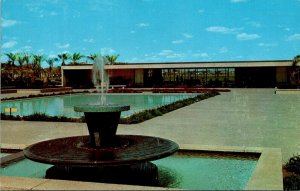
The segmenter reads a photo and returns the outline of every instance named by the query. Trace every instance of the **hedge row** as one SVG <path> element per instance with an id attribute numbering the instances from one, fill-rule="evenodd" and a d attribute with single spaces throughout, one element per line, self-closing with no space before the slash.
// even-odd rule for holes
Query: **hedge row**
<path id="1" fill-rule="evenodd" d="M 199 101 L 215 96 L 221 94 L 218 92 L 208 92 L 210 93 L 206 93 L 198 95 L 195 97 L 189 98 L 184 100 L 180 100 L 164 106 L 162 106 L 158 108 L 147 110 L 142 111 L 134 114 L 126 118 L 121 118 L 120 121 L 121 124 L 134 124 L 142 122 L 164 114 L 175 110 L 192 104 Z"/>

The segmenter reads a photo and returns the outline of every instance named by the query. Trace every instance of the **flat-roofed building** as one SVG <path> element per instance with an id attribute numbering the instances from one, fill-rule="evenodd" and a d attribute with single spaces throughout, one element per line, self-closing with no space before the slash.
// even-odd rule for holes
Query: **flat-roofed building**
<path id="1" fill-rule="evenodd" d="M 275 87 L 279 85 L 289 83 L 289 77 L 292 70 L 292 60 L 270 60 L 266 61 L 239 61 L 217 62 L 175 62 L 153 63 L 117 63 L 113 65 L 105 65 L 105 69 L 108 73 L 110 77 L 110 84 L 115 85 L 126 85 L 126 87 L 203 87 Z M 63 86 L 69 86 L 77 88 L 84 87 L 93 87 L 92 80 L 92 64 L 84 64 L 80 65 L 66 65 L 61 67 L 62 73 L 62 82 Z"/>

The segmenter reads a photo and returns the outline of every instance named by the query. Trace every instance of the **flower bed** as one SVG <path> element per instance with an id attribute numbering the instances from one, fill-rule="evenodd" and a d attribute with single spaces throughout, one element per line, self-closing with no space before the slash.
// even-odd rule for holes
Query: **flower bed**
<path id="1" fill-rule="evenodd" d="M 61 87 L 59 88 L 49 88 L 41 89 L 40 92 L 42 93 L 57 92 L 65 92 L 72 91 L 72 87 Z"/>
<path id="2" fill-rule="evenodd" d="M 215 88 L 189 88 L 183 87 L 185 88 L 153 88 L 152 91 L 154 93 L 193 93 L 210 92 L 227 92 L 231 91 L 229 89 Z"/>
<path id="3" fill-rule="evenodd" d="M 1 89 L 1 94 L 15 93 L 17 93 L 17 90 L 15 89 Z"/>

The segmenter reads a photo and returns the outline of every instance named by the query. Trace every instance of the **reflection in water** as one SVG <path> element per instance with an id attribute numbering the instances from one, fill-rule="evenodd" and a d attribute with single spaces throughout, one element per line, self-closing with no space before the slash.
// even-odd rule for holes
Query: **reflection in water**
<path id="1" fill-rule="evenodd" d="M 244 189 L 256 166 L 257 162 L 257 158 L 233 156 L 229 155 L 225 156 L 211 154 L 209 153 L 205 155 L 193 153 L 184 153 L 180 154 L 176 154 L 162 159 L 151 161 L 158 166 L 158 176 L 159 186 L 170 188 L 179 189 L 204 190 L 242 190 Z M 27 177 L 44 178 L 46 170 L 53 165 L 39 163 L 26 159 L 15 163 L 0 169 L 0 174 L 4 176 L 16 176 Z"/>
<path id="2" fill-rule="evenodd" d="M 257 158 L 250 156 L 251 157 L 224 155 L 216 155 L 208 153 L 204 155 L 201 154 L 184 153 L 180 154 L 176 154 L 169 157 L 153 161 L 153 163 L 157 165 L 159 170 L 159 184 L 164 187 L 181 189 L 204 190 L 240 190 L 244 189 L 257 163 Z"/>
<path id="3" fill-rule="evenodd" d="M 75 95 L 53 96 L 49 97 L 35 98 L 19 100 L 11 101 L 5 101 L 1 103 L 1 112 L 4 112 L 5 108 L 17 108 L 17 112 L 11 114 L 14 115 L 27 116 L 36 113 L 44 113 L 50 116 L 82 117 L 84 113 L 76 112 L 73 109 L 75 105 L 88 104 L 97 102 L 99 98 L 99 94 L 77 94 Z M 143 110 L 148 109 L 156 108 L 173 102 L 195 96 L 195 94 L 168 95 L 159 94 L 147 95 L 137 94 L 127 95 L 113 94 L 109 94 L 106 99 L 107 99 L 107 103 L 112 103 L 116 104 L 129 105 L 131 106 L 131 110 L 122 112 L 122 116 L 124 117 Z"/>

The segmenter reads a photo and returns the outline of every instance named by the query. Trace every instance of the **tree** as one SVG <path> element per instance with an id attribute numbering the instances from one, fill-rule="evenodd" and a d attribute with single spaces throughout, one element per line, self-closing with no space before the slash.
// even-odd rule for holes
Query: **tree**
<path id="1" fill-rule="evenodd" d="M 24 61 L 28 67 L 29 63 L 30 64 L 31 55 L 27 53 L 24 53 L 23 56 Z"/>
<path id="2" fill-rule="evenodd" d="M 15 64 L 16 59 L 17 61 L 17 54 L 11 53 L 7 53 L 5 54 L 8 58 L 8 63 L 10 66 L 14 66 Z"/>
<path id="3" fill-rule="evenodd" d="M 79 53 L 73 53 L 70 57 L 70 58 L 72 62 L 72 64 L 79 64 L 77 63 L 82 57 L 83 59 L 84 55 L 82 55 Z"/>
<path id="4" fill-rule="evenodd" d="M 115 62 L 119 56 L 120 55 L 107 55 L 105 56 L 111 65 L 115 64 Z"/>
<path id="5" fill-rule="evenodd" d="M 292 62 L 292 72 L 290 76 L 290 80 L 292 84 L 299 85 L 300 83 L 300 55 L 296 55 L 298 56 L 295 56 Z"/>
<path id="6" fill-rule="evenodd" d="M 42 69 L 41 64 L 44 59 L 44 56 L 42 55 L 40 55 L 36 54 L 38 55 L 33 55 L 33 64 L 34 76 L 40 78 L 41 76 Z"/>
<path id="7" fill-rule="evenodd" d="M 89 59 L 93 62 L 94 62 L 95 58 L 99 55 L 95 53 L 94 54 L 90 54 L 90 55 L 86 57 Z"/>
<path id="8" fill-rule="evenodd" d="M 296 55 L 298 56 L 295 56 L 292 62 L 292 66 L 295 67 L 297 67 L 298 63 L 300 63 L 300 55 Z"/>
<path id="9" fill-rule="evenodd" d="M 57 58 L 50 58 L 45 61 L 48 63 L 49 67 L 49 72 L 48 77 L 50 77 L 52 72 L 53 66 L 55 61 L 59 61 L 58 60 Z"/>
<path id="10" fill-rule="evenodd" d="M 15 53 L 5 53 L 6 57 L 7 55 L 8 60 L 7 65 L 6 64 L 5 68 L 7 71 L 7 78 L 10 84 L 11 83 L 15 80 L 15 63 L 17 59 L 17 54 Z"/>
<path id="11" fill-rule="evenodd" d="M 61 64 L 62 66 L 67 65 L 65 63 L 69 58 L 70 60 L 70 55 L 67 53 L 61 53 L 63 54 L 59 54 L 58 57 L 62 62 Z"/>
<path id="12" fill-rule="evenodd" d="M 25 61 L 24 56 L 25 55 L 21 53 L 17 53 L 16 56 L 17 56 L 17 60 L 19 64 L 20 70 L 19 70 L 21 75 L 20 76 L 22 81 L 23 77 L 23 64 Z"/>

